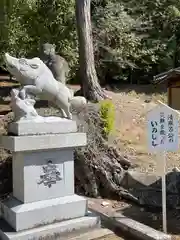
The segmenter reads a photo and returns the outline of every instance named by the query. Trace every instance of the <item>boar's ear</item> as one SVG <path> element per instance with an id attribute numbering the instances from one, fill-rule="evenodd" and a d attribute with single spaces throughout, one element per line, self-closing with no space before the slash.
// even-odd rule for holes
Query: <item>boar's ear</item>
<path id="1" fill-rule="evenodd" d="M 36 64 L 30 64 L 30 67 L 34 69 L 37 69 L 39 66 Z"/>

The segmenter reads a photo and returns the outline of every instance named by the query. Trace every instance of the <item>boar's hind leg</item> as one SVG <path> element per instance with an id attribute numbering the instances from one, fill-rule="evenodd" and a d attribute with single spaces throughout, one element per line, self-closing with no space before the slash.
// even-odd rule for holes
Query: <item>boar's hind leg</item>
<path id="1" fill-rule="evenodd" d="M 67 116 L 64 110 L 60 108 L 59 109 L 61 113 L 62 117 L 67 118 Z"/>
<path id="2" fill-rule="evenodd" d="M 67 105 L 64 105 L 62 109 L 61 109 L 66 118 L 71 119 L 72 119 L 72 114 L 70 112 L 70 108 L 69 103 L 67 107 Z"/>
<path id="3" fill-rule="evenodd" d="M 56 99 L 55 103 L 58 109 L 61 109 L 59 110 L 63 113 L 64 117 L 69 118 L 67 119 L 72 119 L 72 114 L 70 112 L 70 106 L 69 102 L 62 102 L 60 98 L 60 100 L 58 99 Z"/>

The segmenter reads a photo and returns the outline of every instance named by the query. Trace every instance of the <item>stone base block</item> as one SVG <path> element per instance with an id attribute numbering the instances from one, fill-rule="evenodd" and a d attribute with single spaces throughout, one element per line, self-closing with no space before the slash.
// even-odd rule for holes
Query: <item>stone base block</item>
<path id="1" fill-rule="evenodd" d="M 31 120 L 22 120 L 18 122 L 13 122 L 9 124 L 8 128 L 8 132 L 19 136 L 22 135 L 34 135 L 49 134 L 68 133 L 77 132 L 77 126 L 76 122 L 68 119 L 57 117 L 41 117 L 39 116 L 38 118 Z"/>
<path id="2" fill-rule="evenodd" d="M 12 159 L 13 173 L 13 196 L 22 202 L 27 203 L 40 201 L 74 195 L 74 172 L 73 149 L 71 148 L 68 149 L 60 149 L 41 151 L 12 153 L 13 161 Z"/>
<path id="3" fill-rule="evenodd" d="M 70 148 L 79 147 L 85 146 L 87 143 L 86 133 L 82 133 L 78 132 L 76 133 L 70 133 L 52 134 L 42 135 L 12 136 L 0 136 L 0 147 L 2 147 L 13 152 L 34 151 L 52 149 Z"/>
<path id="4" fill-rule="evenodd" d="M 30 203 L 23 204 L 23 203 L 13 197 L 1 203 L 1 213 L 2 217 L 11 227 L 15 229 L 15 231 L 19 231 L 29 229 L 46 225 L 46 224 L 50 224 L 62 221 L 71 219 L 85 216 L 87 212 L 87 200 L 81 196 L 75 195 L 71 195 L 73 196 L 68 196 L 54 199 L 46 200 Z"/>
<path id="5" fill-rule="evenodd" d="M 100 225 L 100 218 L 90 213 L 87 216 L 79 218 L 74 219 L 52 224 L 39 227 L 28 230 L 26 230 L 19 232 L 15 232 L 4 220 L 0 220 L 0 239 L 3 240 L 40 240 L 38 239 L 48 240 L 52 239 L 53 240 L 63 239 L 67 239 L 69 234 L 76 233 L 77 230 L 77 234 L 78 236 L 80 231 L 84 231 L 90 228 L 96 227 L 96 226 Z"/>

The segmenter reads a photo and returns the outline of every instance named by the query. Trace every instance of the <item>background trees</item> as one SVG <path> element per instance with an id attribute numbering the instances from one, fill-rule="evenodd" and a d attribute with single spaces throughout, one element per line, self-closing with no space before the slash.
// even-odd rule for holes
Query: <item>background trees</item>
<path id="1" fill-rule="evenodd" d="M 123 0 L 120 2 L 117 0 L 92 0 L 91 5 L 91 11 L 96 71 L 101 83 L 114 82 L 135 82 L 140 81 L 146 83 L 150 80 L 153 75 L 170 68 L 180 66 L 180 2 L 173 0 L 157 0 L 153 1 L 143 0 L 138 1 L 132 0 Z M 47 41 L 55 43 L 59 53 L 66 57 L 70 64 L 71 68 L 72 79 L 80 80 L 76 78 L 78 67 L 78 45 L 76 29 L 75 6 L 75 0 L 10 0 L 0 0 L 0 45 L 1 53 L 8 51 L 17 55 L 33 56 L 37 54 L 40 48 L 41 43 Z"/>

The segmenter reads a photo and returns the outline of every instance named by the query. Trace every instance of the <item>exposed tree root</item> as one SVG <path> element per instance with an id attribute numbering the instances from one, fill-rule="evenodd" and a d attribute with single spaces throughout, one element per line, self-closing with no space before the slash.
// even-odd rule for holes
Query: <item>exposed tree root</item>
<path id="1" fill-rule="evenodd" d="M 88 143 L 86 147 L 76 149 L 75 154 L 75 169 L 76 191 L 92 197 L 96 197 L 100 196 L 105 197 L 113 197 L 122 198 L 133 201 L 137 203 L 139 201 L 125 189 L 121 187 L 121 183 L 128 168 L 131 167 L 131 162 L 129 158 L 125 156 L 117 149 L 115 145 L 109 145 L 107 140 L 103 138 L 102 129 L 102 123 L 100 118 L 98 109 L 97 104 L 92 104 L 88 106 L 88 111 L 83 112 L 78 115 L 78 123 L 82 126 L 87 133 Z"/>

